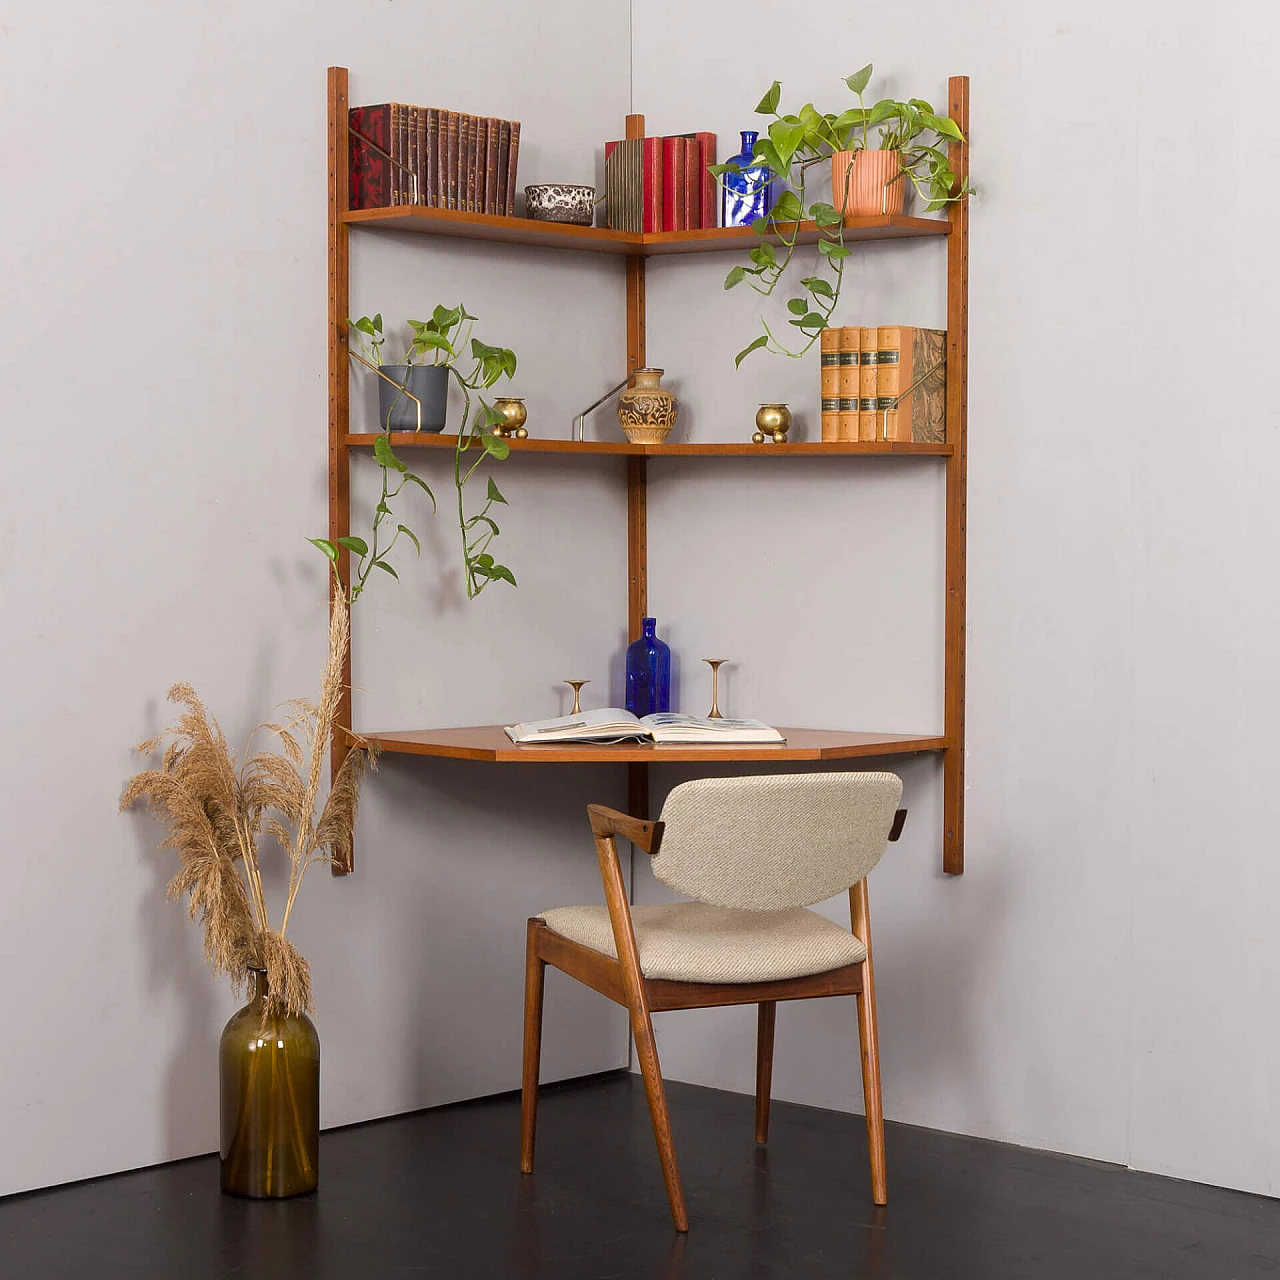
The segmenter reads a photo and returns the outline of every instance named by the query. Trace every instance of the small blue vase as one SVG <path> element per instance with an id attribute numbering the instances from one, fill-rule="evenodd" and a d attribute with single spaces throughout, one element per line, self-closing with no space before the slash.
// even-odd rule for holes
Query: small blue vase
<path id="1" fill-rule="evenodd" d="M 722 177 L 722 227 L 746 226 L 769 213 L 774 201 L 774 174 L 765 164 L 751 167 L 758 131 L 741 131 L 741 153 L 730 158 L 729 163 L 740 165 L 742 173 L 727 172 Z"/>
<path id="2" fill-rule="evenodd" d="M 670 686 L 671 652 L 668 645 L 656 637 L 656 620 L 651 617 L 642 618 L 642 636 L 628 645 L 626 652 L 626 710 L 639 717 L 670 710 Z"/>

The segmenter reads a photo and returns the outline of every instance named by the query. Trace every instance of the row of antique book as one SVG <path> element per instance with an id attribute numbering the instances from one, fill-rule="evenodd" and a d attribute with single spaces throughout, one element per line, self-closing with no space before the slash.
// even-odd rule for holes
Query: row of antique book
<path id="1" fill-rule="evenodd" d="M 716 135 L 709 131 L 667 136 L 653 136 L 605 143 L 605 174 L 608 226 L 617 231 L 641 233 L 712 228 L 718 226 L 718 190 L 715 178 L 707 169 L 716 163 Z"/>
<path id="2" fill-rule="evenodd" d="M 943 443 L 946 437 L 946 331 L 908 326 L 836 326 L 821 331 L 820 344 L 821 437 L 823 441 L 904 441 Z"/>
<path id="3" fill-rule="evenodd" d="M 412 205 L 513 216 L 521 123 L 396 102 L 352 108 L 349 113 L 349 190 L 352 210 Z"/>

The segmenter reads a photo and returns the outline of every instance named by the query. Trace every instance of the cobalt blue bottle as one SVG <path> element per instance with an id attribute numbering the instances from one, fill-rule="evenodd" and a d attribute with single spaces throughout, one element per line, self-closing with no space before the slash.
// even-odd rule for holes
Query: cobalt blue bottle
<path id="1" fill-rule="evenodd" d="M 751 167 L 758 131 L 741 131 L 741 153 L 731 158 L 729 163 L 740 165 L 742 173 L 727 172 L 722 177 L 722 227 L 746 226 L 769 213 L 773 203 L 773 173 L 765 164 Z"/>
<path id="2" fill-rule="evenodd" d="M 626 710 L 639 717 L 670 710 L 670 684 L 671 652 L 668 645 L 656 637 L 656 619 L 646 616 L 642 621 L 642 636 L 628 645 L 626 652 Z"/>

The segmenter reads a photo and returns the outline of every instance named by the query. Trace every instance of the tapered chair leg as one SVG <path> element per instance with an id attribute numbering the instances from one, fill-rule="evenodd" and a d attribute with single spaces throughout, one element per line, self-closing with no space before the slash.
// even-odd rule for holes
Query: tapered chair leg
<path id="1" fill-rule="evenodd" d="M 521 1153 L 520 1168 L 523 1173 L 531 1173 L 533 1169 L 543 1013 L 545 962 L 537 953 L 537 933 L 545 926 L 541 920 L 531 919 L 528 924 L 527 941 L 521 1113 Z"/>
<path id="2" fill-rule="evenodd" d="M 755 1142 L 760 1145 L 767 1144 L 770 1112 L 772 1067 L 775 1029 L 776 1001 L 761 1001 L 758 1006 L 758 1020 L 756 1077 Z"/>
<path id="3" fill-rule="evenodd" d="M 646 1009 L 632 1006 L 630 1010 L 632 1030 L 650 1112 L 658 1153 L 675 1228 L 680 1232 L 688 1231 L 688 1221 L 672 1137 L 664 1085 L 662 1080 L 651 1019 Z"/>
<path id="4" fill-rule="evenodd" d="M 871 1171 L 873 1202 L 877 1205 L 887 1205 L 887 1173 L 874 987 L 869 965 L 865 967 L 864 990 L 856 996 L 859 1027 L 866 1122 Z"/>

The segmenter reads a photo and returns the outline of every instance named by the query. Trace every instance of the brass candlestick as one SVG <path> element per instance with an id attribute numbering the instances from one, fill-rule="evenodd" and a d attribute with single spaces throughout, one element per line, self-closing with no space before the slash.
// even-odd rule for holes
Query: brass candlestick
<path id="1" fill-rule="evenodd" d="M 566 679 L 563 682 L 571 686 L 574 693 L 574 700 L 572 709 L 570 713 L 572 715 L 581 713 L 580 702 L 580 691 L 582 686 L 591 681 L 589 680 Z"/>
<path id="2" fill-rule="evenodd" d="M 729 660 L 721 658 L 705 658 L 701 660 L 710 665 L 712 672 L 712 704 L 707 718 L 724 718 L 718 707 L 718 676 L 719 668 Z"/>

